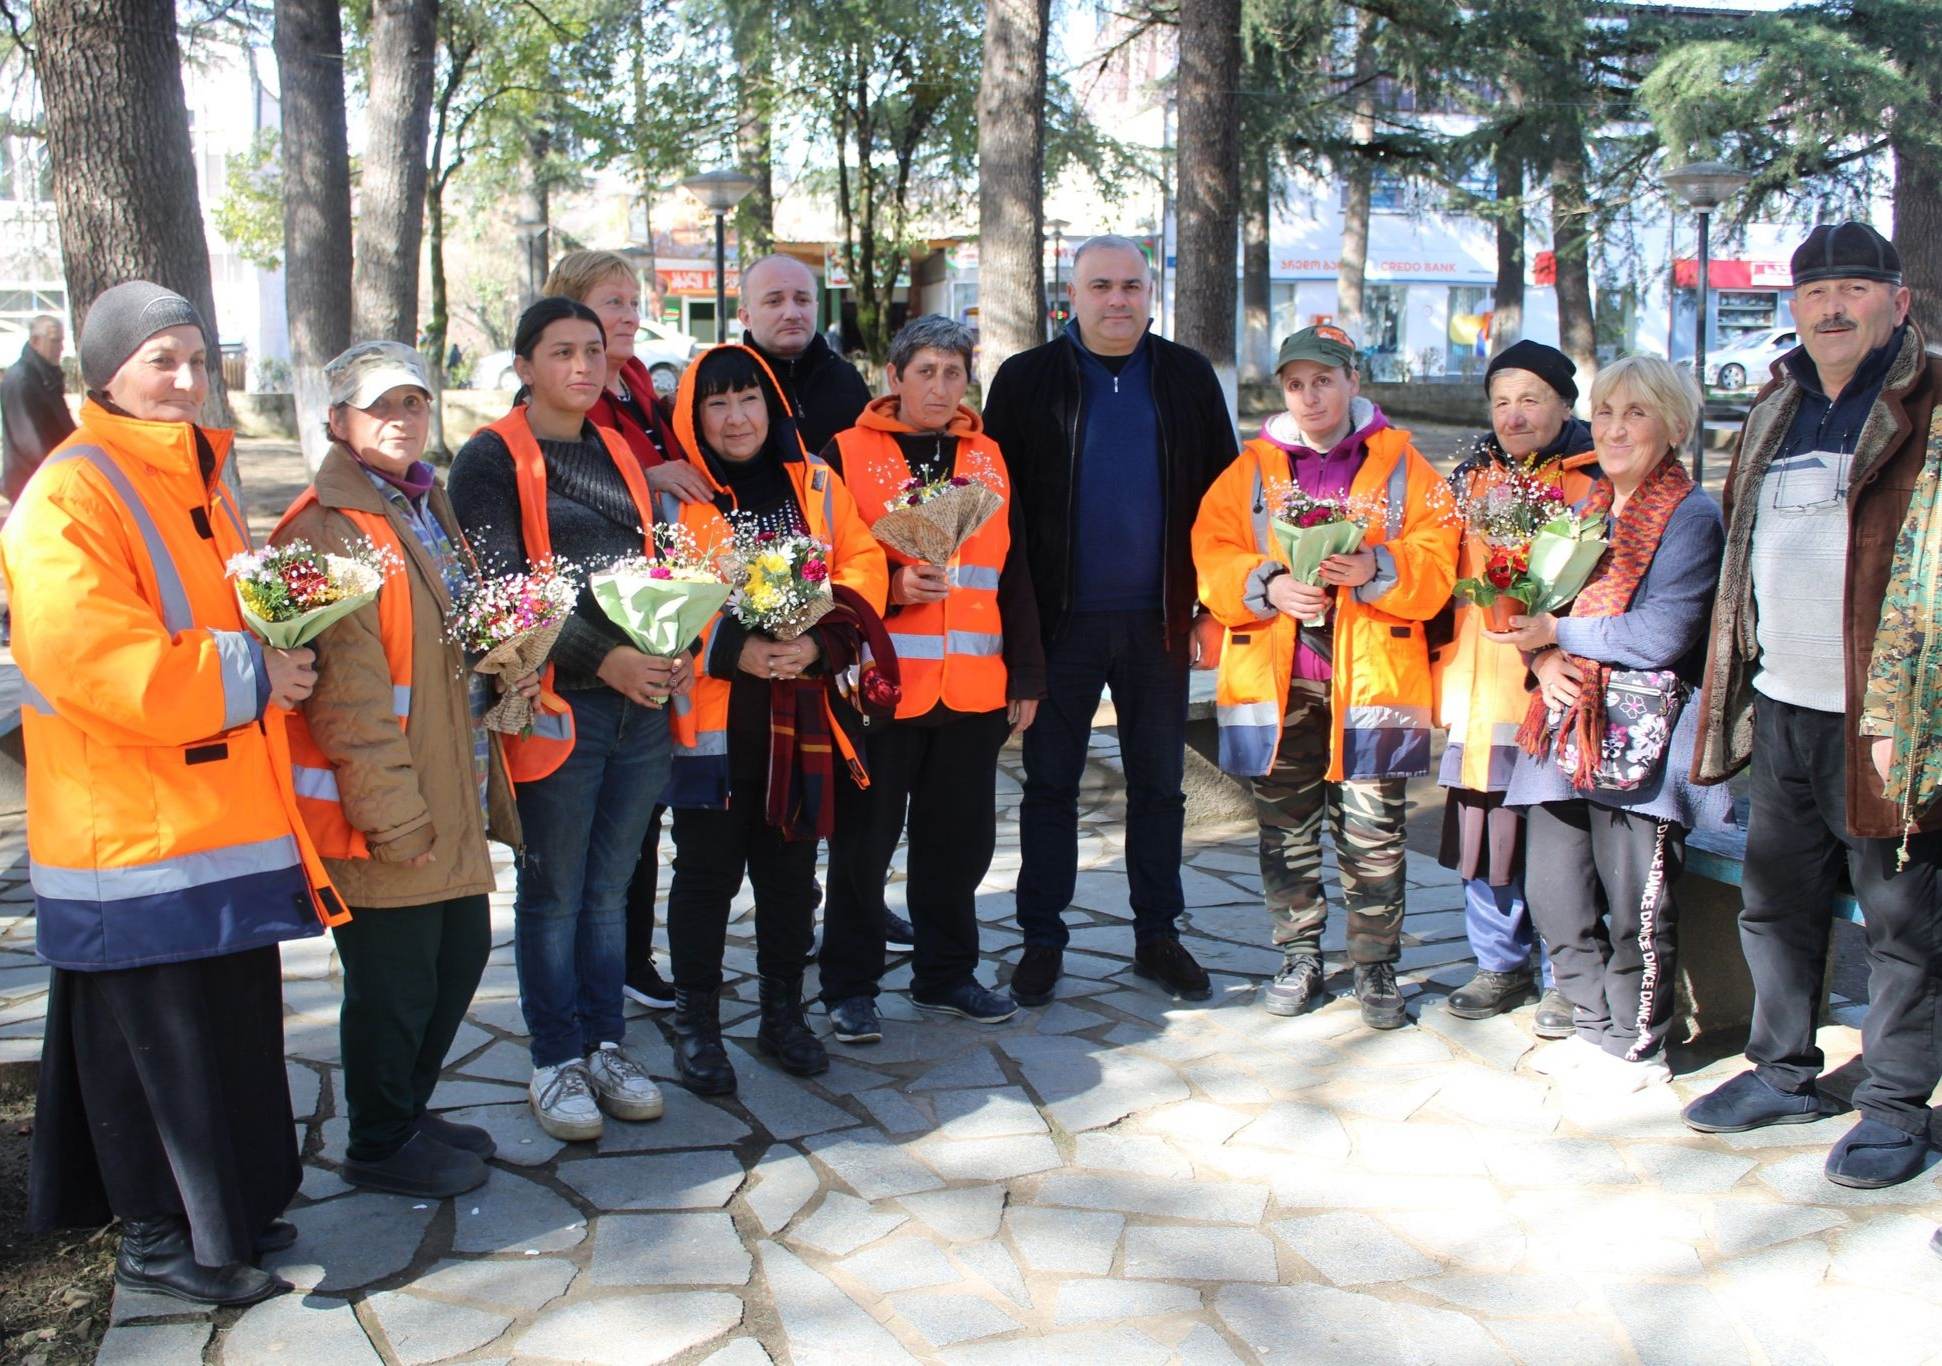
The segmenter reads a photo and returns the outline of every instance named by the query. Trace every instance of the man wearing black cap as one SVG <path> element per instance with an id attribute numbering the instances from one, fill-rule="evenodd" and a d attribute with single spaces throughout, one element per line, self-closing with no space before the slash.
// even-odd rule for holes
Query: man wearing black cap
<path id="1" fill-rule="evenodd" d="M 1863 698 L 1896 546 L 1924 460 L 1942 384 L 1942 360 L 1926 355 L 1895 248 L 1868 225 L 1817 226 L 1793 256 L 1794 314 L 1802 344 L 1779 360 L 1748 417 L 1723 498 L 1729 530 L 1701 708 L 1693 777 L 1717 784 L 1751 761 L 1751 800 L 1740 928 L 1757 998 L 1747 1055 L 1755 1066 L 1687 1106 L 1685 1120 L 1701 1132 L 1738 1132 L 1780 1123 L 1808 1123 L 1828 1112 L 1816 1087 L 1824 1056 L 1814 1042 L 1834 897 L 1844 869 L 1867 922 L 1871 1006 L 1863 1030 L 1865 1077 L 1853 1096 L 1861 1120 L 1830 1152 L 1825 1171 L 1831 1182 L 1858 1188 L 1891 1187 L 1918 1174 L 1930 1153 L 1930 1096 L 1942 1072 L 1942 809 L 1918 811 L 1900 863 L 1905 821 L 1883 792 L 1872 736 L 1862 733 Z"/>

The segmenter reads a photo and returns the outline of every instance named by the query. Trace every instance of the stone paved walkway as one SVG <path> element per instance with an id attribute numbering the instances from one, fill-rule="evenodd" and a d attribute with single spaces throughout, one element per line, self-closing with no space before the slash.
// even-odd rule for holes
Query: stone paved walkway
<path id="1" fill-rule="evenodd" d="M 800 1083 L 736 1044 L 740 1094 L 711 1103 L 667 1083 L 667 1114 L 655 1124 L 610 1123 L 601 1142 L 564 1147 L 538 1130 L 522 1101 L 528 1069 L 512 961 L 510 867 L 493 904 L 495 951 L 434 1103 L 494 1133 L 500 1150 L 486 1187 L 439 1204 L 353 1191 L 334 1174 L 346 1141 L 336 1024 L 341 985 L 327 937 L 285 953 L 289 1074 L 307 1160 L 296 1246 L 275 1264 L 302 1292 L 238 1313 L 197 1317 L 170 1300 L 122 1295 L 101 1362 L 431 1363 L 448 1361 L 965 1363 L 1466 1362 L 1911 1362 L 1942 1359 L 1942 1263 L 1926 1247 L 1942 1208 L 1936 1174 L 1883 1194 L 1844 1191 L 1821 1179 L 1823 1150 L 1850 1119 L 1707 1141 L 1677 1122 L 1681 1100 L 1740 1066 L 1732 1057 L 1639 1097 L 1592 1099 L 1528 1072 L 1529 1013 L 1467 1025 L 1440 1010 L 1440 997 L 1469 974 L 1456 884 L 1413 853 L 1405 965 L 1416 1024 L 1388 1035 L 1365 1032 L 1346 998 L 1300 1020 L 1268 1018 L 1253 1001 L 1268 971 L 1250 831 L 1203 833 L 1187 854 L 1188 942 L 1216 974 L 1212 1004 L 1176 1005 L 1131 975 L 1113 738 L 1102 732 L 1089 782 L 1073 943 L 1058 1001 L 994 1029 L 918 1019 L 901 959 L 886 982 L 887 1037 L 878 1046 L 841 1048 L 828 1076 Z M 44 971 L 32 963 L 18 832 L 1 833 L 0 1050 L 36 1046 Z M 1002 779 L 1000 851 L 979 906 L 992 963 L 1016 957 L 1009 890 L 1016 865 L 1016 750 Z M 747 895 L 731 929 L 729 1035 L 746 1042 L 756 1027 Z M 660 1078 L 672 1072 L 660 1023 L 634 1017 L 628 1043 Z M 1855 1053 L 1856 1031 L 1834 1024 L 1823 1039 L 1835 1063 Z"/>

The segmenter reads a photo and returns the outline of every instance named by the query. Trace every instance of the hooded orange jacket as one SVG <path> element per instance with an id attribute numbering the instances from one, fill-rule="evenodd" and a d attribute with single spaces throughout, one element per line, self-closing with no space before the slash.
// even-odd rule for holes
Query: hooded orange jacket
<path id="1" fill-rule="evenodd" d="M 826 462 L 804 450 L 790 427 L 796 458 L 785 453 L 784 466 L 811 536 L 829 545 L 832 582 L 849 586 L 881 614 L 887 601 L 888 572 L 884 552 L 873 537 L 845 483 Z M 728 715 L 731 683 L 698 669 L 691 695 L 672 698 L 671 728 L 673 740 L 671 776 L 662 801 L 676 807 L 724 807 L 729 799 Z M 662 521 L 677 521 L 689 530 L 701 555 L 712 559 L 734 536 L 727 514 L 736 510 L 735 494 L 710 471 L 694 416 L 698 369 L 712 348 L 691 362 L 678 385 L 674 418 L 676 434 L 690 464 L 704 476 L 715 493 L 713 502 L 681 503 L 664 494 L 659 505 Z M 772 408 L 790 416 L 788 401 L 765 361 L 752 348 L 736 346 L 753 360 L 768 388 Z M 859 784 L 868 784 L 849 739 L 832 714 L 830 728 L 841 755 Z M 698 658 L 706 662 L 720 619 L 719 612 L 703 631 Z"/>
<path id="2" fill-rule="evenodd" d="M 55 966 L 83 970 L 121 968 L 222 955 L 313 934 L 347 917 L 297 811 L 283 710 L 266 704 L 268 689 L 261 647 L 245 629 L 226 561 L 251 547 L 241 514 L 216 475 L 202 475 L 196 426 L 132 419 L 88 401 L 78 430 L 49 457 L 7 519 L 0 549 L 12 610 L 13 649 L 23 677 L 22 722 L 27 753 L 28 829 L 40 955 Z M 218 472 L 230 450 L 230 432 L 203 431 Z"/>

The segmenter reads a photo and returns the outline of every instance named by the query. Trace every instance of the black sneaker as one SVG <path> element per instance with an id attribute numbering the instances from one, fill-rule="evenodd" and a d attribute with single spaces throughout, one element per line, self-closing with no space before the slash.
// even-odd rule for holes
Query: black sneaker
<path id="1" fill-rule="evenodd" d="M 1504 1013 L 1523 1003 L 1532 990 L 1533 980 L 1529 968 L 1507 972 L 1480 969 L 1470 981 L 1450 994 L 1445 1003 L 1449 1014 L 1465 1019 L 1483 1019 Z"/>
<path id="2" fill-rule="evenodd" d="M 379 1162 L 345 1161 L 340 1173 L 347 1182 L 365 1188 L 421 1198 L 442 1199 L 476 1188 L 487 1180 L 490 1171 L 478 1155 L 453 1148 L 416 1131 L 397 1152 Z"/>
<path id="3" fill-rule="evenodd" d="M 671 1010 L 675 1004 L 674 988 L 661 977 L 655 964 L 650 960 L 644 967 L 628 975 L 623 985 L 624 996 L 650 1009 L 657 1010 Z"/>
<path id="4" fill-rule="evenodd" d="M 1287 958 L 1283 967 L 1263 994 L 1263 1005 L 1267 1012 L 1279 1016 L 1298 1016 L 1326 1000 L 1321 960 L 1311 954 L 1296 954 Z"/>
<path id="5" fill-rule="evenodd" d="M 911 997 L 912 1003 L 918 1010 L 929 1013 L 953 1015 L 979 1023 L 995 1024 L 1012 1018 L 1018 1011 L 1018 1002 L 1011 996 L 985 988 L 975 980 L 968 980 L 952 988 L 934 1000 L 921 999 L 913 992 Z"/>
<path id="6" fill-rule="evenodd" d="M 873 998 L 859 996 L 846 998 L 828 1006 L 827 1011 L 833 1037 L 840 1043 L 851 1044 L 875 1043 L 882 1039 L 882 1026 Z"/>
<path id="7" fill-rule="evenodd" d="M 488 1131 L 478 1126 L 455 1123 L 432 1111 L 427 1111 L 414 1121 L 414 1128 L 449 1147 L 472 1153 L 483 1160 L 495 1156 L 496 1144 Z"/>
<path id="8" fill-rule="evenodd" d="M 1009 990 L 1014 999 L 1020 1006 L 1040 1006 L 1052 1001 L 1057 981 L 1062 973 L 1062 948 L 1027 945 L 1010 979 Z"/>
<path id="9" fill-rule="evenodd" d="M 914 931 L 909 921 L 886 909 L 882 918 L 883 930 L 886 948 L 890 950 L 910 950 L 914 945 Z"/>
<path id="10" fill-rule="evenodd" d="M 1157 982 L 1177 997 L 1187 1000 L 1205 1000 L 1211 997 L 1211 984 L 1207 973 L 1177 939 L 1161 938 L 1139 945 L 1136 950 L 1135 975 Z"/>
<path id="11" fill-rule="evenodd" d="M 1533 1026 L 1536 1036 L 1546 1039 L 1568 1039 L 1575 1034 L 1575 1010 L 1554 986 L 1545 991 L 1534 1015 Z"/>
<path id="12" fill-rule="evenodd" d="M 1395 966 L 1390 963 L 1357 964 L 1354 971 L 1354 989 L 1364 1023 L 1374 1029 L 1395 1029 L 1407 1023 L 1406 1007 L 1396 978 Z"/>

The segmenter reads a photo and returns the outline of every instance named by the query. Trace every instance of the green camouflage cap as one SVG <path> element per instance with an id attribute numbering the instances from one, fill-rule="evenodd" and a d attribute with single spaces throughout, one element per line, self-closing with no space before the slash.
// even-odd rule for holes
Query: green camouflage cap
<path id="1" fill-rule="evenodd" d="M 1292 334 L 1281 342 L 1275 368 L 1277 374 L 1288 364 L 1295 361 L 1310 361 L 1354 372 L 1358 352 L 1353 341 L 1343 329 L 1329 324 L 1318 324 Z"/>

